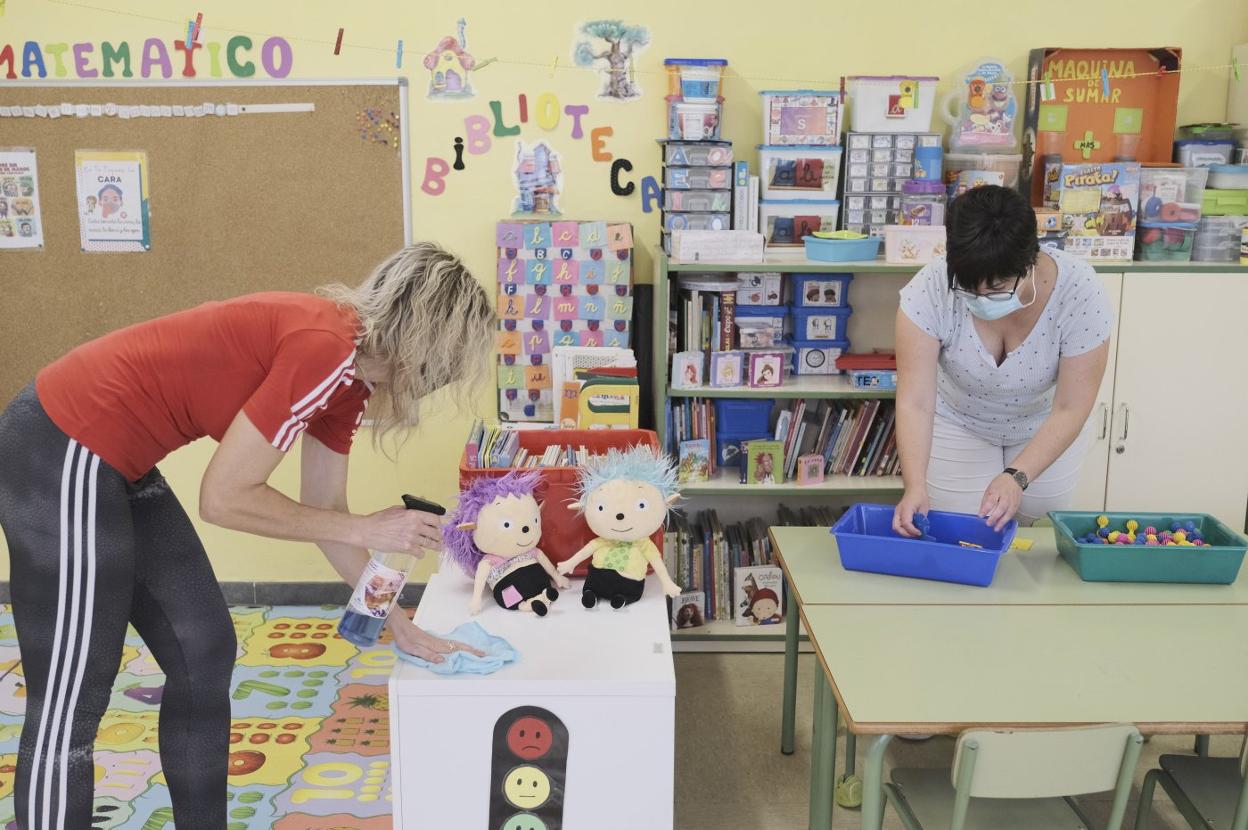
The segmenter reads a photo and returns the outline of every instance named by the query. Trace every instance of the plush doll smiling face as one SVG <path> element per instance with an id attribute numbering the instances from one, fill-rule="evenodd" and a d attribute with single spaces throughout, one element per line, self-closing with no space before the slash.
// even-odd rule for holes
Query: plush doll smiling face
<path id="1" fill-rule="evenodd" d="M 621 479 L 604 482 L 588 494 L 585 507 L 585 519 L 597 537 L 627 542 L 634 542 L 648 537 L 663 525 L 669 506 L 658 489 L 649 483 Z"/>
<path id="2" fill-rule="evenodd" d="M 541 536 L 540 506 L 531 495 L 518 496 L 509 495 L 496 497 L 493 501 L 481 508 L 473 530 L 473 541 L 480 550 L 491 555 L 508 558 L 524 553 L 536 547 Z"/>

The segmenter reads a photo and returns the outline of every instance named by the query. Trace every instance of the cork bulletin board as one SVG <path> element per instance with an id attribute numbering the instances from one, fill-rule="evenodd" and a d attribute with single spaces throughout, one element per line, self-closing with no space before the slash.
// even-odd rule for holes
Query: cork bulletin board
<path id="1" fill-rule="evenodd" d="M 6 84 L 0 92 L 0 106 L 88 104 L 195 106 L 203 103 L 313 105 L 312 110 L 195 117 L 28 117 L 0 119 L 0 146 L 36 150 L 44 242 L 41 250 L 0 250 L 0 293 L 5 311 L 0 331 L 0 408 L 46 364 L 75 346 L 123 326 L 213 300 L 264 290 L 309 290 L 330 281 L 359 282 L 376 263 L 410 240 L 406 81 L 393 79 L 376 81 L 267 83 L 181 83 L 105 85 Z M 88 253 L 81 250 L 76 199 L 75 150 L 140 151 L 146 153 L 150 186 L 151 251 L 136 253 Z"/>

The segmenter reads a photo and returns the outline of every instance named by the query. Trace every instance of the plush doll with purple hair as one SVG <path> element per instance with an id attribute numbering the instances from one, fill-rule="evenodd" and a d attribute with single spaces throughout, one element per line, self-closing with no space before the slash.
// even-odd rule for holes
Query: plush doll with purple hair
<path id="1" fill-rule="evenodd" d="M 473 615 L 481 610 L 483 592 L 489 586 L 498 605 L 506 609 L 529 611 L 545 617 L 549 605 L 559 597 L 554 585 L 567 589 L 571 582 L 558 573 L 548 558 L 536 545 L 541 536 L 540 505 L 533 494 L 541 477 L 538 473 L 511 472 L 500 478 L 480 478 L 461 493 L 459 502 L 443 532 L 445 561 L 451 561 L 475 581 L 470 610 Z"/>

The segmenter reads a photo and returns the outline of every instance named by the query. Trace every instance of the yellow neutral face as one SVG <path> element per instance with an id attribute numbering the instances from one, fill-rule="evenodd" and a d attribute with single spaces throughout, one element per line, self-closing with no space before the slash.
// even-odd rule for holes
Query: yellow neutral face
<path id="1" fill-rule="evenodd" d="M 497 556 L 510 558 L 535 548 L 541 536 L 540 507 L 531 495 L 498 497 L 479 511 L 473 536 L 474 542 L 483 552 Z"/>
<path id="2" fill-rule="evenodd" d="M 508 774 L 503 787 L 504 794 L 509 802 L 521 809 L 530 810 L 536 809 L 546 802 L 550 795 L 550 781 L 546 774 L 535 766 L 525 765 L 514 769 Z"/>
<path id="3" fill-rule="evenodd" d="M 638 541 L 651 535 L 663 525 L 669 508 L 658 489 L 651 484 L 626 480 L 611 480 L 596 488 L 588 495 L 584 513 L 588 525 L 597 537 L 627 542 Z"/>

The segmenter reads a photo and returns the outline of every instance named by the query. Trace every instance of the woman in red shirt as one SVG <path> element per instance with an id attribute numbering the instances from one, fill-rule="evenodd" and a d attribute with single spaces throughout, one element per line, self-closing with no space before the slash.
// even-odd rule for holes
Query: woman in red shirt
<path id="1" fill-rule="evenodd" d="M 17 821 L 26 830 L 90 826 L 92 801 L 92 745 L 118 669 L 128 622 L 133 624 L 166 674 L 160 717 L 161 758 L 179 830 L 225 828 L 230 684 L 236 649 L 233 624 L 206 554 L 186 513 L 155 466 L 168 452 L 206 435 L 220 442 L 202 479 L 199 513 L 208 522 L 272 538 L 315 542 L 346 582 L 355 585 L 372 549 L 418 553 L 442 544 L 437 517 L 395 506 L 366 516 L 349 513 L 346 495 L 348 453 L 368 403 L 376 438 L 416 423 L 419 404 L 426 395 L 451 383 L 467 390 L 486 370 L 495 319 L 490 297 L 458 259 L 433 243 L 419 243 L 391 255 L 357 288 L 330 286 L 319 296 L 274 292 L 211 303 L 123 329 L 78 347 L 41 371 L 0 416 L 0 521 L 10 549 L 12 602 L 28 693 L 15 788 Z M 390 624 L 398 648 L 432 660 L 463 645 L 432 637 L 398 614 Z M 289 499 L 267 483 L 273 470 L 302 435 L 300 501 Z"/>

